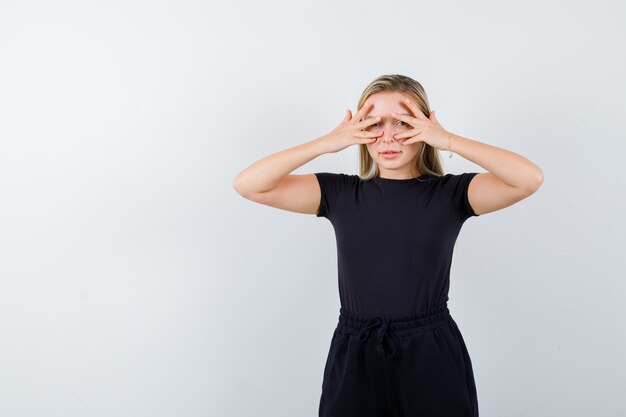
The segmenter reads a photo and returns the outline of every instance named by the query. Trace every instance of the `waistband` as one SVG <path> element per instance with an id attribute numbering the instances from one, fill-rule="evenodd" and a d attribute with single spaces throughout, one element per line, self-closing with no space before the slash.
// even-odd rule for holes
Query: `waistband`
<path id="1" fill-rule="evenodd" d="M 410 315 L 399 317 L 385 317 L 381 316 L 367 317 L 356 314 L 341 307 L 337 328 L 338 332 L 344 334 L 358 334 L 360 341 L 365 342 L 371 335 L 372 330 L 377 332 L 375 334 L 377 343 L 376 349 L 382 357 L 390 357 L 394 355 L 396 351 L 396 343 L 393 339 L 421 333 L 440 326 L 450 319 L 450 313 L 446 302 L 428 310 Z M 385 349 L 385 345 L 389 345 L 389 349 Z"/>

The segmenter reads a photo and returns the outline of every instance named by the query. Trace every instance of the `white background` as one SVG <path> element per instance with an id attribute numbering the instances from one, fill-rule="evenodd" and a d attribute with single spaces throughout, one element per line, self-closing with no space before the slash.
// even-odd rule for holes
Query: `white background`
<path id="1" fill-rule="evenodd" d="M 443 127 L 458 134 L 519 153 L 543 168 L 545 180 L 539 192 L 509 208 L 467 220 L 457 241 L 451 275 L 450 308 L 463 334 L 473 362 L 481 416 L 625 416 L 626 410 L 624 234 L 626 46 L 625 5 L 618 1 L 443 2 L 317 1 L 214 2 L 188 1 L 0 1 L 0 416 L 316 416 L 324 363 L 339 310 L 335 239 L 328 220 L 275 209 L 243 199 L 230 186 L 236 174 L 258 159 L 329 133 L 355 105 L 364 87 L 380 74 L 405 74 L 421 82 Z M 333 172 L 357 173 L 357 149 L 353 146 L 339 153 L 320 156 L 294 173 Z M 446 172 L 484 172 L 483 168 L 457 155 L 450 159 L 443 153 Z"/>

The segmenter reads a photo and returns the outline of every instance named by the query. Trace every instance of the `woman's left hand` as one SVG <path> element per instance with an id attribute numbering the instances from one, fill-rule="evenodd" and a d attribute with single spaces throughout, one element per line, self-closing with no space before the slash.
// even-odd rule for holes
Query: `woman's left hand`
<path id="1" fill-rule="evenodd" d="M 405 99 L 405 103 L 415 116 L 413 117 L 406 115 L 400 115 L 396 113 L 392 113 L 393 118 L 403 121 L 414 128 L 406 132 L 394 135 L 395 139 L 409 138 L 401 143 L 404 145 L 408 145 L 422 141 L 437 149 L 444 150 L 448 150 L 448 138 L 451 134 L 442 127 L 436 118 L 434 111 L 430 111 L 429 119 L 422 113 L 418 106 L 409 99 Z"/>

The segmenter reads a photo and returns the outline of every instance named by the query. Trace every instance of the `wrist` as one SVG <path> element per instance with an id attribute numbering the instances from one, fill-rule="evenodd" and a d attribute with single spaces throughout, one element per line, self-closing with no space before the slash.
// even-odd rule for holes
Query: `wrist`
<path id="1" fill-rule="evenodd" d="M 330 151 L 327 144 L 328 142 L 326 135 L 324 135 L 312 140 L 310 143 L 315 150 L 315 152 L 319 155 L 330 153 Z"/>
<path id="2" fill-rule="evenodd" d="M 449 156 L 447 157 L 452 157 L 454 151 L 453 150 L 453 142 L 455 138 L 455 134 L 451 132 L 447 132 L 445 150 L 449 151 Z"/>

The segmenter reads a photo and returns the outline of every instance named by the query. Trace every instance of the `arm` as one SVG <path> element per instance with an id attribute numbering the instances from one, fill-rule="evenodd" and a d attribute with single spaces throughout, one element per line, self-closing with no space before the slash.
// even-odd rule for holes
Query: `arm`
<path id="1" fill-rule="evenodd" d="M 529 196 L 538 190 L 543 181 L 543 172 L 541 168 L 522 156 L 513 152 L 454 134 L 450 138 L 450 150 L 488 170 L 488 173 L 480 173 L 475 176 L 470 183 L 467 191 L 469 203 L 478 215 L 495 211 L 511 205 Z"/>
<path id="2" fill-rule="evenodd" d="M 236 176 L 232 184 L 235 190 L 243 197 L 259 203 L 286 210 L 308 214 L 318 214 L 321 198 L 321 188 L 315 174 L 295 175 L 287 175 L 292 171 L 320 155 L 326 153 L 335 153 L 352 145 L 370 143 L 380 136 L 381 132 L 367 132 L 363 130 L 372 124 L 378 122 L 378 118 L 373 118 L 362 120 L 363 115 L 370 107 L 371 103 L 366 103 L 353 118 L 349 109 L 340 124 L 330 133 L 308 142 L 273 154 L 258 160 Z"/>
<path id="3" fill-rule="evenodd" d="M 543 171 L 536 165 L 519 154 L 454 134 L 445 130 L 438 121 L 434 110 L 426 117 L 415 103 L 408 99 L 404 103 L 413 113 L 415 117 L 393 113 L 392 116 L 409 124 L 416 129 L 395 136 L 395 138 L 410 138 L 403 142 L 403 146 L 422 140 L 438 150 L 450 150 L 488 170 L 488 173 L 479 173 L 472 178 L 467 190 L 468 200 L 475 213 L 479 215 L 501 209 L 511 205 L 531 195 L 539 188 L 543 181 Z"/>
<path id="4" fill-rule="evenodd" d="M 245 198 L 258 203 L 290 211 L 307 214 L 316 214 L 320 204 L 321 192 L 318 182 L 314 174 L 296 175 L 289 173 L 313 159 L 325 153 L 324 138 L 320 137 L 305 143 L 267 156 L 255 162 L 236 176 L 232 184 L 236 191 Z"/>
<path id="5" fill-rule="evenodd" d="M 274 189 L 286 175 L 310 161 L 323 154 L 326 153 L 322 137 L 310 141 L 282 151 L 267 156 L 255 162 L 236 176 L 232 184 L 236 191 L 241 195 L 245 197 L 250 194 L 261 193 Z"/>

